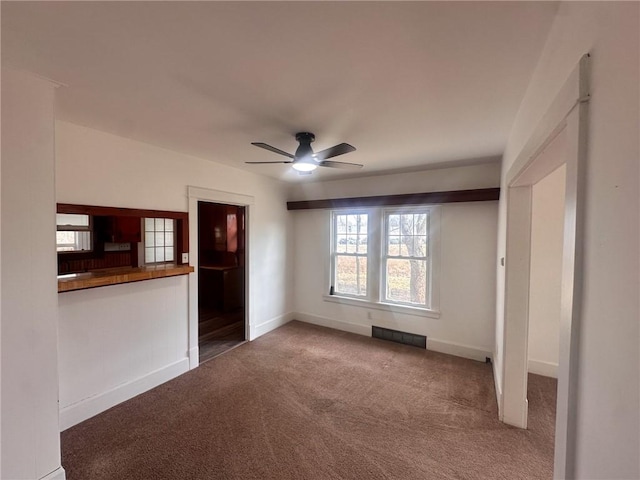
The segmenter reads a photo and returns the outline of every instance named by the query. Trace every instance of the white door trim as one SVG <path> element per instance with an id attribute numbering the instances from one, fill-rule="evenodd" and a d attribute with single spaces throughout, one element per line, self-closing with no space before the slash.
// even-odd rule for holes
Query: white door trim
<path id="1" fill-rule="evenodd" d="M 247 339 L 251 339 L 251 318 L 250 297 L 251 237 L 252 233 L 251 222 L 251 207 L 256 202 L 253 196 L 193 186 L 188 186 L 189 222 L 189 246 L 190 264 L 195 267 L 194 273 L 189 275 L 188 324 L 188 345 L 189 369 L 196 368 L 199 364 L 198 331 L 198 267 L 199 263 L 198 252 L 198 201 L 204 201 L 245 207 L 245 229 L 246 233 L 245 258 L 245 334 Z"/>
<path id="2" fill-rule="evenodd" d="M 533 185 L 564 163 L 567 169 L 566 178 L 565 212 L 562 276 L 560 340 L 554 471 L 554 478 L 573 478 L 576 426 L 575 422 L 578 343 L 582 276 L 582 246 L 584 178 L 584 166 L 587 148 L 587 122 L 589 91 L 588 79 L 589 55 L 585 54 L 563 86 L 506 175 L 507 201 L 507 243 L 506 247 L 504 347 L 502 396 L 503 422 L 523 428 L 527 427 L 527 354 L 531 208 L 531 190 Z M 541 153 L 561 134 L 565 136 L 566 145 L 564 158 L 555 163 L 542 160 Z"/>

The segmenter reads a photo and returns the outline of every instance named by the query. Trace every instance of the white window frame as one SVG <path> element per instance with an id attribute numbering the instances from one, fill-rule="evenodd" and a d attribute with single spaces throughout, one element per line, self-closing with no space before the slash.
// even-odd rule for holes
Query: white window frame
<path id="1" fill-rule="evenodd" d="M 143 265 L 150 265 L 173 264 L 177 263 L 176 254 L 177 256 L 176 241 L 176 220 L 171 218 L 155 217 L 144 217 L 142 220 L 142 233 L 143 231 L 142 251 Z M 171 248 L 173 252 L 173 259 L 150 262 L 147 261 L 146 250 L 150 248 L 156 249 L 155 240 L 155 233 L 165 233 L 170 231 L 173 235 L 173 245 L 161 245 L 166 252 L 167 247 Z M 165 226 L 162 231 L 157 230 L 154 223 L 154 230 L 147 230 L 146 223 L 147 218 L 156 221 L 156 218 L 172 222 L 172 230 L 167 230 Z M 154 233 L 154 245 L 149 247 L 147 237 L 148 233 Z M 155 252 L 154 257 L 155 259 Z"/>
<path id="2" fill-rule="evenodd" d="M 370 224 L 371 220 L 371 216 L 368 210 L 357 209 L 351 210 L 345 211 L 336 210 L 331 212 L 331 249 L 330 272 L 331 278 L 330 283 L 333 288 L 336 284 L 336 260 L 338 255 L 358 257 L 365 257 L 367 260 L 367 274 L 366 295 L 355 294 L 351 294 L 343 292 L 332 291 L 331 294 L 336 296 L 360 299 L 365 299 L 369 298 L 371 294 L 370 268 L 369 249 L 370 251 L 371 228 Z M 338 253 L 338 244 L 337 217 L 343 215 L 367 215 L 367 254 L 351 253 Z"/>
<path id="3" fill-rule="evenodd" d="M 329 219 L 330 224 L 329 253 L 326 283 L 327 287 L 323 296 L 325 301 L 390 312 L 433 318 L 439 318 L 440 244 L 440 221 L 441 209 L 439 205 L 413 205 L 415 206 L 342 209 L 331 210 Z M 394 302 L 385 300 L 385 293 L 386 285 L 384 269 L 385 265 L 384 258 L 387 231 L 386 222 L 387 215 L 393 213 L 413 213 L 428 211 L 429 216 L 428 235 L 428 267 L 427 290 L 427 307 L 414 304 Z M 337 238 L 335 230 L 335 215 L 354 214 L 361 214 L 368 213 L 367 280 L 367 296 L 359 296 L 340 293 L 330 290 L 335 278 L 335 243 Z"/>
<path id="4" fill-rule="evenodd" d="M 56 228 L 57 232 L 73 232 L 74 236 L 74 243 L 58 243 L 56 237 L 56 250 L 58 254 L 69 254 L 88 253 L 93 251 L 94 236 L 93 233 L 93 216 L 85 214 L 56 214 Z M 58 250 L 59 247 L 71 247 L 71 250 Z M 76 222 L 77 221 L 86 218 L 86 225 L 84 221 Z M 80 236 L 87 236 L 84 239 Z"/>
<path id="5" fill-rule="evenodd" d="M 382 211 L 384 224 L 380 265 L 381 279 L 380 286 L 382 302 L 397 305 L 403 305 L 415 308 L 421 308 L 427 310 L 431 310 L 432 258 L 431 252 L 432 248 L 430 239 L 432 235 L 431 232 L 431 219 L 433 215 L 433 209 L 429 207 L 406 207 L 402 208 L 387 208 Z M 426 302 L 424 306 L 415 303 L 393 300 L 387 297 L 387 263 L 389 259 L 412 260 L 410 259 L 424 260 L 426 264 L 425 292 Z M 427 250 L 424 257 L 408 256 L 392 256 L 387 253 L 387 241 L 390 233 L 389 226 L 389 217 L 392 215 L 402 215 L 404 214 L 426 214 L 427 218 L 427 228 L 426 232 L 427 242 Z"/>

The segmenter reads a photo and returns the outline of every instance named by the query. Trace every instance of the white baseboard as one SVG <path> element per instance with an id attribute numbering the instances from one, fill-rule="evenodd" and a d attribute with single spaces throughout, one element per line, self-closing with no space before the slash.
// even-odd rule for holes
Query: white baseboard
<path id="1" fill-rule="evenodd" d="M 263 335 L 289 322 L 295 318 L 292 312 L 286 314 L 278 316 L 260 324 L 253 327 L 250 332 L 250 340 L 254 340 Z"/>
<path id="2" fill-rule="evenodd" d="M 66 480 L 66 473 L 63 467 L 60 467 L 43 477 L 39 480 Z"/>
<path id="3" fill-rule="evenodd" d="M 309 314 L 297 312 L 294 316 L 295 319 L 303 322 L 335 329 L 371 337 L 371 326 L 369 325 L 356 324 L 347 322 Z"/>
<path id="4" fill-rule="evenodd" d="M 199 366 L 199 347 L 197 346 L 192 348 L 191 348 L 188 353 L 189 363 L 189 369 L 193 369 Z"/>
<path id="5" fill-rule="evenodd" d="M 502 409 L 502 405 L 503 399 L 501 381 L 501 377 L 502 376 L 498 375 L 495 352 L 494 352 L 492 364 L 493 373 L 495 390 L 498 409 L 498 417 L 501 422 L 503 418 Z"/>
<path id="6" fill-rule="evenodd" d="M 432 339 L 428 337 L 427 340 L 427 349 L 438 352 L 474 360 L 485 362 L 487 357 L 492 358 L 492 352 L 479 348 L 447 341 Z"/>
<path id="7" fill-rule="evenodd" d="M 189 367 L 189 359 L 185 358 L 154 371 L 140 378 L 115 387 L 109 390 L 60 409 L 60 429 L 63 431 L 118 404 L 134 397 L 172 379 L 188 371 Z"/>
<path id="8" fill-rule="evenodd" d="M 528 362 L 528 372 L 539 375 L 548 377 L 557 378 L 558 376 L 558 364 L 547 362 L 529 359 Z"/>
<path id="9" fill-rule="evenodd" d="M 427 349 L 429 350 L 484 362 L 487 357 L 492 357 L 492 352 L 482 349 L 465 345 L 427 338 Z M 300 321 L 326 327 L 349 332 L 366 336 L 371 336 L 371 325 L 365 324 L 356 324 L 339 320 L 298 312 L 294 318 Z"/>

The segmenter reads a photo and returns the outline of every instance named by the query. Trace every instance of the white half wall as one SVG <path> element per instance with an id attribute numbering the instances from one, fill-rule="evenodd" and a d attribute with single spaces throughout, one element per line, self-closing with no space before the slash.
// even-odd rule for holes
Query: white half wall
<path id="1" fill-rule="evenodd" d="M 369 336 L 374 325 L 428 336 L 427 348 L 483 361 L 492 355 L 494 342 L 496 237 L 497 221 L 497 201 L 450 204 L 441 205 L 440 234 L 440 317 L 433 318 L 386 311 L 364 306 L 348 305 L 325 300 L 322 296 L 327 294 L 325 274 L 329 259 L 330 231 L 330 214 L 328 210 L 304 210 L 294 212 L 296 249 L 295 262 L 295 305 L 296 319 Z M 500 167 L 496 164 L 489 164 L 391 175 L 370 177 L 363 180 L 345 180 L 308 184 L 296 189 L 295 197 L 331 198 L 438 190 L 453 190 L 497 187 Z M 446 179 L 446 188 L 440 188 L 442 179 Z M 422 185 L 422 189 L 416 190 L 416 185 Z"/>
<path id="2" fill-rule="evenodd" d="M 557 378 L 559 351 L 560 303 L 562 275 L 562 257 L 564 226 L 564 211 L 566 168 L 564 165 L 533 186 L 532 190 L 531 241 L 528 349 L 528 366 L 531 373 Z"/>
<path id="3" fill-rule="evenodd" d="M 568 452 L 567 459 L 572 464 L 573 478 L 596 479 L 623 479 L 640 478 L 640 380 L 639 243 L 639 162 L 640 154 L 639 113 L 640 5 L 636 2 L 562 2 L 537 66 L 514 123 L 503 158 L 503 179 L 558 91 L 583 55 L 591 52 L 591 78 L 586 176 L 582 297 L 578 359 L 577 396 L 575 444 Z M 504 269 L 498 268 L 498 308 L 496 319 L 496 350 L 503 344 Z M 505 210 L 501 207 L 498 257 L 504 256 Z M 502 356 L 496 355 L 497 371 L 501 368 Z"/>
<path id="4" fill-rule="evenodd" d="M 62 121 L 56 121 L 56 193 L 58 202 L 188 212 L 187 186 L 195 186 L 255 197 L 249 227 L 250 273 L 248 297 L 250 330 L 261 334 L 289 318 L 292 310 L 292 217 L 286 209 L 286 185 L 282 182 L 198 158 Z M 60 383 L 63 426 L 68 426 L 182 373 L 189 354 L 188 282 L 185 276 L 59 294 L 60 326 Z M 190 353 L 197 354 L 197 347 Z"/>
<path id="5" fill-rule="evenodd" d="M 59 347 L 61 428 L 65 429 L 152 387 L 188 370 L 187 347 L 187 276 L 178 276 L 147 281 L 62 293 L 58 295 L 59 315 Z M 144 383 L 147 377 L 157 378 L 158 382 Z M 168 369 L 167 375 L 158 374 Z M 138 388 L 143 382 L 147 388 Z"/>
<path id="6" fill-rule="evenodd" d="M 60 466 L 60 447 L 58 415 L 57 298 L 55 236 L 54 149 L 54 84 L 2 66 L 2 182 L 1 186 L 2 246 L 1 363 L 1 431 L 2 469 L 0 477 L 4 479 L 41 479 L 56 471 L 57 478 L 64 479 L 64 471 Z"/>

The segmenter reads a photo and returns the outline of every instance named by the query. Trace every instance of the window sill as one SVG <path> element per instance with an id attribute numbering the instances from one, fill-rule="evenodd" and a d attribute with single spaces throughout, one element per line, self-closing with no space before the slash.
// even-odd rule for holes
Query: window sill
<path id="1" fill-rule="evenodd" d="M 333 295 L 323 295 L 323 299 L 324 301 L 355 306 L 383 311 L 436 319 L 440 317 L 440 311 L 419 308 L 402 305 L 383 303 L 379 303 L 348 297 Z"/>
<path id="2" fill-rule="evenodd" d="M 194 271 L 194 268 L 188 265 L 162 264 L 157 265 L 150 265 L 138 268 L 124 267 L 92 271 L 83 273 L 58 275 L 58 293 L 64 292 L 140 281 L 188 274 Z"/>

